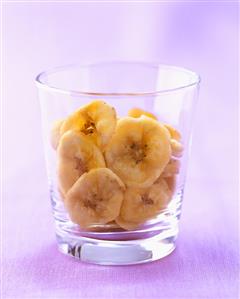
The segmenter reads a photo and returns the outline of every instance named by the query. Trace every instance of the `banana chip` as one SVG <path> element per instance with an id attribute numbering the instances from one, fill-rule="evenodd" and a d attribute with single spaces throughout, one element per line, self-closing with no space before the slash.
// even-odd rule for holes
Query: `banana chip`
<path id="1" fill-rule="evenodd" d="M 81 108 L 75 112 L 65 120 L 61 127 L 60 131 L 61 135 L 69 130 L 74 130 L 82 133 L 86 136 L 97 145 L 100 149 L 104 150 L 105 147 L 110 140 L 115 129 L 116 123 L 116 112 L 114 108 L 110 106 L 106 103 L 102 101 L 98 100 L 99 101 L 94 101 L 87 105 Z"/>
<path id="2" fill-rule="evenodd" d="M 82 175 L 69 191 L 66 196 L 65 204 L 70 216 L 71 220 L 86 229 L 92 225 L 105 224 L 115 219 L 119 214 L 124 195 L 125 186 L 119 178 L 110 170 L 106 168 L 101 168 L 97 169 L 94 169 Z"/>
<path id="3" fill-rule="evenodd" d="M 61 137 L 57 152 L 58 156 L 58 174 L 59 188 L 64 195 L 82 174 L 94 168 L 105 167 L 105 163 L 104 158 L 101 152 L 96 145 L 93 144 L 85 135 L 80 132 L 72 131 L 68 131 Z"/>
<path id="4" fill-rule="evenodd" d="M 61 135 L 60 132 L 61 127 L 64 121 L 62 120 L 60 120 L 55 122 L 52 128 L 51 133 L 50 141 L 53 148 L 53 149 L 57 150 L 57 149 Z"/>
<path id="5" fill-rule="evenodd" d="M 148 188 L 138 188 L 140 189 L 132 188 L 128 188 L 125 193 L 124 198 L 119 217 L 115 221 L 123 228 L 127 230 L 136 228 L 148 220 L 153 218 L 157 216 L 160 212 L 166 208 L 171 198 L 171 193 L 167 184 L 164 179 L 159 179 L 158 181 Z"/>
<path id="6" fill-rule="evenodd" d="M 139 108 L 133 108 L 128 111 L 128 116 L 136 118 L 141 117 L 143 115 L 151 118 L 157 120 L 157 117 L 153 114 L 149 112 L 143 110 Z"/>
<path id="7" fill-rule="evenodd" d="M 142 116 L 139 118 L 125 117 L 118 121 L 115 133 L 110 143 L 106 149 L 105 155 L 107 166 L 120 177 L 127 186 L 142 187 L 149 187 L 160 175 L 169 161 L 171 156 L 170 137 L 167 129 L 156 121 L 148 117 Z"/>

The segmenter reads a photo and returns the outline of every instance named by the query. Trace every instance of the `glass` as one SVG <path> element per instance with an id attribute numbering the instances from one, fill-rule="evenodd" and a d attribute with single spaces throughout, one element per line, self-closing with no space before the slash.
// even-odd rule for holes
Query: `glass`
<path id="1" fill-rule="evenodd" d="M 56 233 L 59 251 L 85 262 L 108 265 L 136 264 L 157 260 L 171 253 L 175 247 L 182 204 L 188 156 L 190 148 L 192 121 L 197 99 L 200 80 L 198 75 L 186 69 L 171 66 L 129 62 L 110 62 L 90 65 L 75 65 L 53 69 L 39 74 L 36 79 L 41 106 L 43 135 L 49 183 L 50 196 L 56 228 Z M 95 157 L 84 161 L 89 158 L 90 151 Z M 85 169 L 81 163 L 85 163 Z"/>

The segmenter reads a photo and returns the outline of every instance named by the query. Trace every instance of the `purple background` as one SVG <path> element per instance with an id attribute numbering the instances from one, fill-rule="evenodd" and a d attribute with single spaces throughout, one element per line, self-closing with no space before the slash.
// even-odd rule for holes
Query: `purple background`
<path id="1" fill-rule="evenodd" d="M 237 39 L 238 13 L 237 3 L 156 3 L 71 4 L 61 3 L 3 4 L 3 69 L 4 73 L 3 134 L 4 141 L 3 152 L 4 157 L 3 224 L 3 298 L 191 298 L 237 298 L 239 257 L 237 184 L 238 180 L 237 163 L 238 158 L 237 129 L 238 48 Z M 34 80 L 36 74 L 49 67 L 76 62 L 87 62 L 109 59 L 155 61 L 187 67 L 199 73 L 202 77 L 200 97 L 195 123 L 192 153 L 190 161 L 183 211 L 180 227 L 180 234 L 175 252 L 164 259 L 150 264 L 126 267 L 105 267 L 83 264 L 62 255 L 57 252 L 48 193 L 40 126 L 40 112 Z"/>

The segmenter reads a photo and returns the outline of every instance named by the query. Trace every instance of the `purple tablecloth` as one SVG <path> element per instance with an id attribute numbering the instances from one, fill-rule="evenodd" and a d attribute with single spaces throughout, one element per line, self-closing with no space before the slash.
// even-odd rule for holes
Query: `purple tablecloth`
<path id="1" fill-rule="evenodd" d="M 108 299 L 129 298 L 155 298 L 178 299 L 188 298 L 217 299 L 238 297 L 239 251 L 238 225 L 239 221 L 237 188 L 238 184 L 237 159 L 238 150 L 237 139 L 238 134 L 237 127 L 238 48 L 237 44 L 238 6 L 231 1 L 221 4 L 180 1 L 180 5 L 171 3 L 139 4 L 48 4 L 4 4 L 3 22 L 4 40 L 4 95 L 3 124 L 4 150 L 3 230 L 3 299 L 43 298 L 48 299 L 103 298 Z M 107 59 L 154 60 L 186 67 L 199 72 L 203 79 L 195 123 L 192 153 L 176 250 L 169 256 L 159 261 L 138 266 L 110 267 L 84 264 L 63 255 L 57 251 L 49 198 L 41 138 L 39 106 L 33 80 L 35 75 L 44 68 L 76 61 L 109 60 Z"/>
<path id="2" fill-rule="evenodd" d="M 19 181 L 25 185 L 20 187 L 16 181 L 5 198 L 4 205 L 4 241 L 4 298 L 69 298 L 171 298 L 237 298 L 237 275 L 238 271 L 237 242 L 237 205 L 234 199 L 234 186 L 231 181 L 219 182 L 213 179 L 200 180 L 188 179 L 178 241 L 176 250 L 169 256 L 159 261 L 143 265 L 118 267 L 97 266 L 83 263 L 65 256 L 58 252 L 56 245 L 48 195 L 43 186 L 44 179 L 35 178 L 35 185 L 26 183 L 24 178 L 19 177 Z"/>

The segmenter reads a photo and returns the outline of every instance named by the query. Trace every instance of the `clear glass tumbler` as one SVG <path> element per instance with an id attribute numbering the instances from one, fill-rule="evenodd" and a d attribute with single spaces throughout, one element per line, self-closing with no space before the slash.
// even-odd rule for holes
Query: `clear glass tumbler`
<path id="1" fill-rule="evenodd" d="M 130 62 L 110 62 L 90 65 L 75 65 L 53 69 L 39 74 L 36 79 L 42 111 L 42 124 L 51 203 L 56 227 L 56 233 L 59 250 L 82 261 L 98 264 L 111 265 L 137 264 L 157 260 L 171 253 L 175 247 L 182 204 L 187 163 L 190 145 L 193 114 L 197 99 L 200 80 L 198 75 L 188 70 L 172 66 Z"/>

